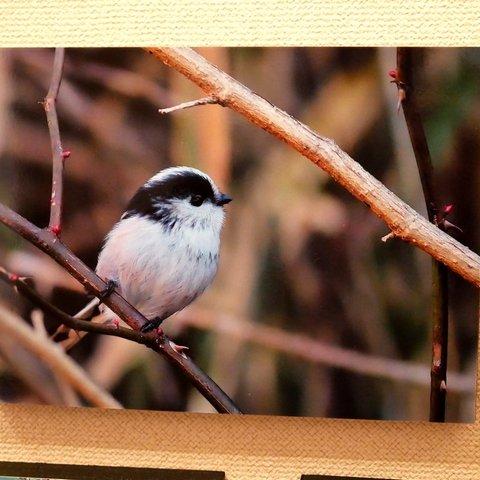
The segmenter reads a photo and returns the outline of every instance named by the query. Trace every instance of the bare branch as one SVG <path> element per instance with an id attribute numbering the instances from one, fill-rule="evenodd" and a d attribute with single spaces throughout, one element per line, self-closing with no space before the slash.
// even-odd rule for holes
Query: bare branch
<path id="1" fill-rule="evenodd" d="M 429 220 L 435 224 L 439 204 L 434 185 L 433 167 L 427 140 L 423 124 L 416 99 L 413 81 L 413 66 L 414 60 L 413 49 L 409 48 L 397 48 L 397 65 L 396 78 L 393 83 L 396 83 L 398 89 L 404 92 L 401 96 L 401 105 L 403 109 L 408 130 L 419 172 Z"/>
<path id="2" fill-rule="evenodd" d="M 416 97 L 414 78 L 415 49 L 409 48 L 397 48 L 397 69 L 394 76 L 399 92 L 399 101 L 402 106 L 419 173 L 426 205 L 429 221 L 445 231 L 445 225 L 439 214 L 440 203 L 435 188 L 433 166 L 424 127 Z M 430 421 L 445 422 L 448 337 L 448 269 L 438 261 L 432 259 L 432 323 L 433 327 L 432 344 L 431 377 L 430 404 Z"/>
<path id="3" fill-rule="evenodd" d="M 14 231 L 46 253 L 64 268 L 86 288 L 89 293 L 99 297 L 106 288 L 105 282 L 91 270 L 66 247 L 57 237 L 54 233 L 47 229 L 41 229 L 31 223 L 6 206 L 0 203 L 0 222 Z M 221 413 L 242 413 L 222 389 L 185 354 L 177 352 L 171 345 L 170 340 L 165 336 L 159 337 L 151 332 L 148 336 L 153 337 L 156 343 L 156 351 L 165 357 L 173 365 L 181 371 L 208 401 Z M 115 291 L 102 301 L 134 330 L 138 330 L 148 320 Z M 129 333 L 125 335 L 131 335 L 130 331 L 126 329 Z M 101 326 L 97 324 L 96 329 Z M 109 326 L 102 326 L 112 329 Z"/>
<path id="4" fill-rule="evenodd" d="M 52 315 L 60 324 L 65 325 L 74 330 L 116 336 L 150 346 L 154 349 L 158 347 L 156 337 L 152 335 L 148 335 L 134 330 L 121 327 L 116 327 L 109 324 L 101 323 L 95 323 L 68 315 L 47 301 L 32 288 L 28 284 L 24 278 L 12 273 L 0 266 L 0 279 L 16 288 L 19 292 L 33 303 L 44 311 Z"/>
<path id="5" fill-rule="evenodd" d="M 64 161 L 70 152 L 64 152 L 62 146 L 56 109 L 56 102 L 62 78 L 65 50 L 64 48 L 56 48 L 55 53 L 52 77 L 48 92 L 43 104 L 47 119 L 51 143 L 52 157 L 52 187 L 49 229 L 60 237 L 62 222 L 63 184 L 63 175 Z"/>
<path id="6" fill-rule="evenodd" d="M 63 352 L 59 347 L 54 344 L 47 338 L 36 335 L 34 330 L 30 327 L 19 317 L 0 304 L 0 329 L 9 335 L 17 342 L 38 356 L 65 380 L 69 383 L 90 402 L 94 405 L 107 408 L 121 408 L 121 406 L 114 398 L 94 384 L 80 367 Z"/>
<path id="7" fill-rule="evenodd" d="M 66 351 L 74 347 L 88 332 L 70 328 L 66 324 L 62 323 L 51 337 L 55 341 L 62 336 L 66 336 L 67 337 L 58 342 L 62 347 Z M 91 324 L 95 323 L 95 317 L 92 318 L 92 313 L 97 305 L 101 302 L 98 298 L 95 298 L 90 302 L 81 310 L 72 317 L 75 319 L 87 319 Z"/>
<path id="8" fill-rule="evenodd" d="M 325 171 L 357 198 L 368 205 L 376 215 L 385 221 L 396 237 L 400 238 L 417 246 L 461 276 L 478 287 L 480 286 L 480 257 L 463 245 L 433 225 L 402 201 L 336 145 L 332 140 L 322 137 L 297 120 L 260 97 L 225 73 L 220 70 L 189 48 L 146 48 L 149 52 L 167 65 L 177 70 L 199 86 L 208 95 L 219 99 L 222 104 L 241 114 L 250 121 L 288 144 Z"/>
<path id="9" fill-rule="evenodd" d="M 210 104 L 218 104 L 220 103 L 218 99 L 214 97 L 203 97 L 203 98 L 187 102 L 185 102 L 175 106 L 157 110 L 161 114 L 166 114 L 174 112 L 180 110 L 182 110 L 198 106 Z"/>

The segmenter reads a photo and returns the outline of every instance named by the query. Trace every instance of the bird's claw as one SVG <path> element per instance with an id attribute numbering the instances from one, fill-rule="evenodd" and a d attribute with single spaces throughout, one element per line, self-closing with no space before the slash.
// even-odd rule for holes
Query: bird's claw
<path id="1" fill-rule="evenodd" d="M 160 325 L 163 320 L 163 318 L 157 317 L 153 319 L 148 321 L 140 328 L 140 332 L 144 333 L 148 333 L 156 329 L 160 329 L 163 335 L 163 331 L 160 327 Z"/>
<path id="2" fill-rule="evenodd" d="M 113 280 L 109 279 L 107 282 L 106 287 L 99 293 L 98 298 L 102 301 L 113 293 L 116 288 L 117 288 L 118 284 Z"/>

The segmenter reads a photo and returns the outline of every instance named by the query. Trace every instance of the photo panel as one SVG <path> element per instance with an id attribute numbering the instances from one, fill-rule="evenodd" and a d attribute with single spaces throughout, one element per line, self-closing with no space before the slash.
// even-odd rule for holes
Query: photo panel
<path id="1" fill-rule="evenodd" d="M 369 185 L 361 202 L 328 174 L 292 148 L 228 108 L 214 96 L 202 93 L 191 80 L 147 51 L 135 48 L 66 48 L 61 57 L 52 49 L 19 48 L 0 51 L 0 202 L 43 230 L 32 240 L 22 229 L 24 238 L 0 224 L 0 263 L 5 281 L 0 283 L 0 402 L 189 412 L 238 411 L 249 414 L 334 418 L 473 422 L 478 328 L 478 289 L 460 275 L 432 261 L 425 243 L 397 238 L 369 207 L 378 184 Z M 401 63 L 394 48 L 216 48 L 195 49 L 199 55 L 324 138 L 329 138 L 371 176 L 415 210 L 472 251 L 479 251 L 480 107 L 479 94 L 480 50 L 476 48 L 422 48 L 407 52 L 410 63 Z M 52 305 L 71 316 L 94 304 L 78 318 L 99 328 L 88 333 L 63 326 Z M 145 316 L 148 326 L 133 313 L 126 324 L 117 314 L 129 308 L 120 296 Z M 92 277 L 80 284 L 79 278 L 94 270 L 106 283 Z M 57 247 L 61 241 L 74 253 L 75 261 Z M 6 225 L 10 214 L 0 209 L 0 220 Z M 132 322 L 144 332 L 131 337 Z M 100 306 L 92 294 L 102 287 Z"/>

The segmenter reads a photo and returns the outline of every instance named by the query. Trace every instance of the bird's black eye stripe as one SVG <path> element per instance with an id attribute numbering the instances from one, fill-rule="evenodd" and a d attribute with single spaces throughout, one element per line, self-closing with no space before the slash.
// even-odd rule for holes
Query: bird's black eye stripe
<path id="1" fill-rule="evenodd" d="M 216 195 L 209 180 L 201 175 L 192 172 L 186 171 L 184 172 L 170 175 L 163 179 L 156 181 L 149 181 L 137 191 L 130 201 L 123 217 L 125 219 L 135 215 L 144 216 L 160 222 L 165 216 L 171 209 L 167 207 L 176 199 L 185 200 L 193 206 L 199 207 L 207 201 L 216 204 Z"/>
<path id="2" fill-rule="evenodd" d="M 190 202 L 192 205 L 197 207 L 202 205 L 202 204 L 204 200 L 203 196 L 197 194 L 193 194 L 195 195 L 192 195 Z"/>

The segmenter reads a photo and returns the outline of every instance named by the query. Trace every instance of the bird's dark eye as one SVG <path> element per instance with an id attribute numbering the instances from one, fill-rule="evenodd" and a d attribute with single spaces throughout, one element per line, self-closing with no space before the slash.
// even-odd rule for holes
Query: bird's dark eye
<path id="1" fill-rule="evenodd" d="M 194 206 L 198 207 L 199 206 L 203 204 L 204 198 L 200 195 L 192 195 L 190 203 Z"/>

